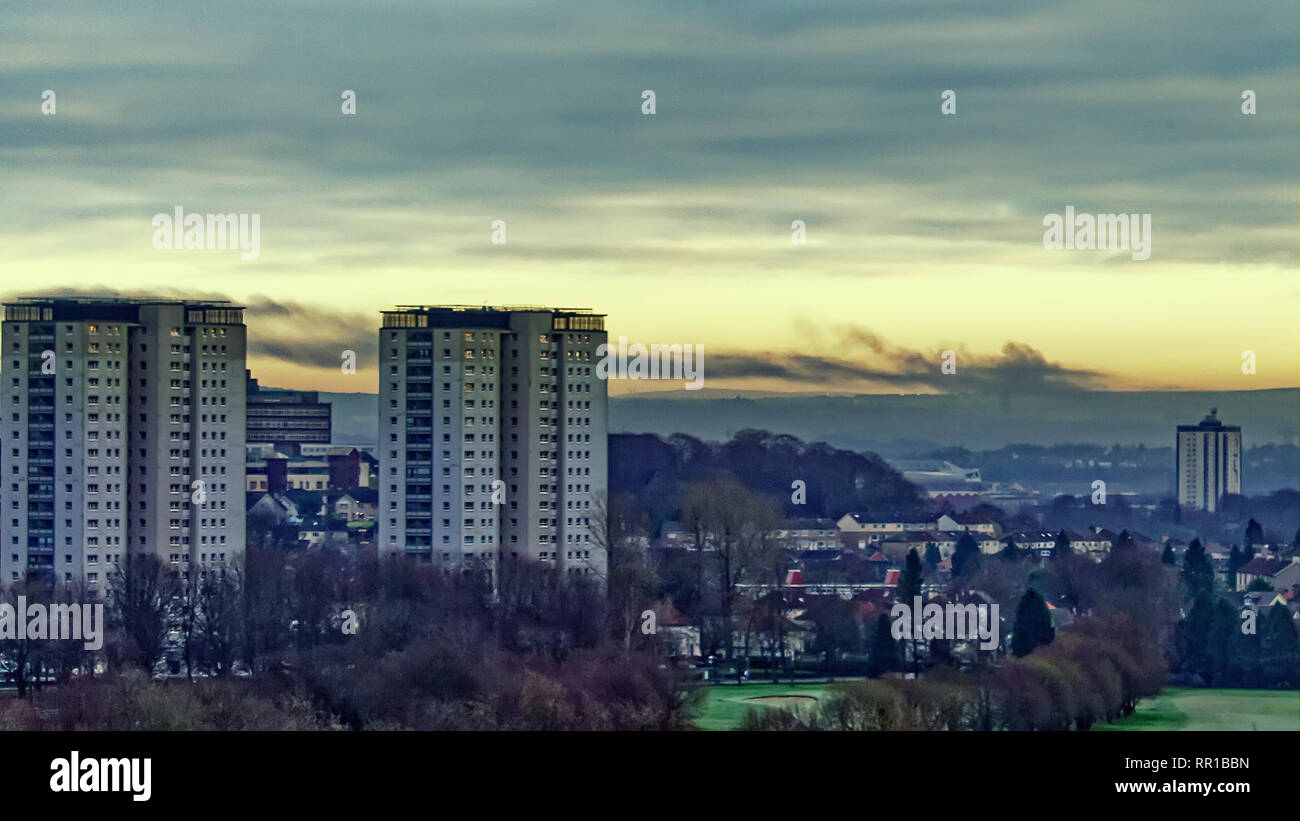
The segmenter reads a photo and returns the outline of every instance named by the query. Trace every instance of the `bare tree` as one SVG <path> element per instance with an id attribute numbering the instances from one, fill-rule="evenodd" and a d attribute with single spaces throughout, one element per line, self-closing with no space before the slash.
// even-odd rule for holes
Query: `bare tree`
<path id="1" fill-rule="evenodd" d="M 244 554 L 235 564 L 242 581 L 240 604 L 241 625 L 239 630 L 241 641 L 240 656 L 250 672 L 255 672 L 257 659 L 260 655 L 286 647 L 288 636 L 288 593 L 283 552 L 276 548 L 249 542 Z"/>
<path id="2" fill-rule="evenodd" d="M 646 554 L 649 526 L 645 514 L 637 509 L 632 498 L 626 495 L 611 498 L 601 495 L 595 501 L 591 527 L 593 542 L 606 552 L 607 572 L 604 578 L 610 613 L 617 636 L 621 639 L 625 651 L 630 650 L 633 637 L 640 623 L 641 614 L 650 606 L 658 578 Z"/>
<path id="3" fill-rule="evenodd" d="M 239 568 L 218 566 L 197 572 L 196 603 L 194 610 L 194 623 L 191 634 L 196 644 L 195 658 L 206 673 L 222 676 L 229 673 L 242 644 L 240 613 L 243 593 Z"/>
<path id="4" fill-rule="evenodd" d="M 769 499 L 751 491 L 733 477 L 725 476 L 713 481 L 692 483 L 684 493 L 682 509 L 696 536 L 697 547 L 712 547 L 711 561 L 716 581 L 724 644 L 728 659 L 734 658 L 733 615 L 737 585 L 759 579 L 771 560 L 771 553 L 776 544 L 769 534 L 778 527 L 780 519 L 778 506 Z"/>
<path id="5" fill-rule="evenodd" d="M 81 640 L 63 640 L 49 643 L 47 650 L 42 654 L 59 682 L 66 683 L 74 672 L 89 671 L 93 674 L 95 654 L 85 649 L 85 642 L 89 637 L 82 634 Z M 78 611 L 68 611 L 73 614 L 95 605 L 95 596 L 89 593 L 82 581 L 56 584 L 49 599 L 53 602 L 66 606 L 79 605 Z M 85 624 L 85 616 L 81 614 L 83 629 Z M 98 629 L 103 630 L 105 625 L 101 623 Z M 51 619 L 55 618 L 52 611 Z"/>
<path id="6" fill-rule="evenodd" d="M 181 580 L 176 572 L 165 565 L 153 554 L 128 552 L 125 566 L 117 568 L 110 576 L 110 596 L 114 623 L 129 639 L 134 648 L 135 661 L 147 674 L 152 675 L 155 666 L 165 647 L 173 609 L 182 592 Z"/>
<path id="7" fill-rule="evenodd" d="M 174 613 L 183 647 L 183 660 L 187 679 L 193 682 L 193 672 L 195 649 L 194 632 L 197 613 L 201 575 L 198 565 L 192 564 L 182 576 L 180 586 L 180 595 Z"/>
<path id="8" fill-rule="evenodd" d="M 0 641 L 0 654 L 11 669 L 19 697 L 26 697 L 31 686 L 39 684 L 43 641 L 17 637 Z M 20 604 L 41 601 L 49 597 L 50 586 L 30 576 L 5 586 L 0 598 L 13 608 L 16 620 L 26 623 L 28 615 Z"/>

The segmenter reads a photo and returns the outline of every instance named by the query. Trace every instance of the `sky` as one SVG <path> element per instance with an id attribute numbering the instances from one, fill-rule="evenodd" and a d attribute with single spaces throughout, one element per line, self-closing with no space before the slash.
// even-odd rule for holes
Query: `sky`
<path id="1" fill-rule="evenodd" d="M 1292 0 L 1228 4 L 1190 0 L 983 1 L 519 2 L 4 2 L 0 34 L 0 296 L 106 292 L 224 298 L 248 306 L 250 366 L 263 385 L 341 391 L 375 391 L 378 312 L 398 304 L 543 304 L 604 312 L 612 339 L 703 345 L 705 386 L 795 391 L 948 392 L 1019 389 L 1240 389 L 1294 387 L 1300 378 L 1298 243 L 1298 8 Z M 1043 219 L 1070 206 L 1080 213 L 1151 214 L 1151 258 L 1137 262 L 1130 251 L 1045 249 Z M 155 250 L 152 217 L 181 207 L 188 213 L 260 214 L 260 255 L 245 261 L 237 250 Z M 665 389 L 664 383 L 614 382 L 611 393 Z M 341 351 L 359 353 L 357 374 L 342 373 Z M 343 114 L 342 91 L 356 92 L 356 114 Z M 1256 114 L 1242 113 L 1244 89 L 1255 91 Z M 941 112 L 943 91 L 955 91 L 955 115 Z M 493 221 L 505 221 L 506 243 L 493 244 Z M 655 91 L 655 113 L 643 114 L 643 90 Z M 55 113 L 42 113 L 44 90 L 55 91 Z M 941 373 L 944 351 L 953 351 L 956 373 Z M 791 241 L 796 219 L 806 226 L 805 244 Z M 1254 352 L 1255 373 L 1243 373 L 1243 352 Z"/>

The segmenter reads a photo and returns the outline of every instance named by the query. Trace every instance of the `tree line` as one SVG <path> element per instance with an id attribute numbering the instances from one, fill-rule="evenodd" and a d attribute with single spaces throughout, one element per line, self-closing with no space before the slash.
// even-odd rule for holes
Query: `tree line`
<path id="1" fill-rule="evenodd" d="M 404 558 L 326 549 L 287 552 L 252 542 L 242 560 L 223 570 L 192 568 L 187 575 L 146 555 L 135 555 L 111 581 L 105 599 L 109 630 L 102 653 L 86 654 L 79 643 L 27 640 L 0 645 L 24 697 L 0 702 L 0 727 L 39 729 L 672 729 L 686 726 L 690 697 L 675 671 L 663 666 L 653 634 L 626 641 L 614 624 L 602 585 L 527 561 L 502 566 L 495 586 L 482 565 L 451 573 Z M 68 589 L 25 585 L 4 595 L 70 596 Z"/>

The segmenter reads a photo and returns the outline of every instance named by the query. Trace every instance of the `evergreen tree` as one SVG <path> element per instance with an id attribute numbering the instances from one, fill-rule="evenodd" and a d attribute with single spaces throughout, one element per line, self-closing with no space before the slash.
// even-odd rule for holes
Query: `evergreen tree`
<path id="1" fill-rule="evenodd" d="M 920 557 L 916 549 L 912 547 L 907 554 L 905 565 L 900 577 L 896 592 L 899 600 L 904 603 L 910 608 L 914 603 L 914 597 L 922 596 L 923 586 L 923 569 Z M 915 634 L 915 630 L 911 642 L 913 673 L 919 673 L 919 643 L 922 637 Z"/>
<path id="2" fill-rule="evenodd" d="M 953 642 L 951 640 L 942 638 L 931 638 L 928 645 L 929 660 L 932 665 L 952 666 L 954 662 L 952 651 Z"/>
<path id="3" fill-rule="evenodd" d="M 925 557 L 925 561 L 926 567 L 932 571 L 936 569 L 942 560 L 941 554 L 937 546 L 933 544 L 929 544 L 926 548 Z"/>
<path id="4" fill-rule="evenodd" d="M 892 626 L 890 617 L 882 613 L 876 620 L 869 655 L 867 674 L 869 678 L 876 678 L 888 672 L 899 670 L 901 666 L 899 658 L 898 642 L 892 637 Z"/>
<path id="5" fill-rule="evenodd" d="M 1243 541 L 1246 548 L 1252 551 L 1255 546 L 1264 544 L 1265 539 L 1262 527 L 1257 521 L 1251 518 L 1246 527 Z"/>
<path id="6" fill-rule="evenodd" d="M 1056 633 L 1051 622 L 1051 616 L 1045 601 L 1034 589 L 1029 588 L 1021 598 L 1017 606 L 1011 644 L 1012 653 L 1017 656 L 1026 656 L 1038 647 L 1051 643 Z"/>
<path id="7" fill-rule="evenodd" d="M 1057 535 L 1053 552 L 1053 559 L 1060 559 L 1067 555 L 1071 552 L 1071 544 L 1066 532 L 1063 528 Z"/>
<path id="8" fill-rule="evenodd" d="M 1236 575 L 1240 567 L 1250 562 L 1256 555 L 1256 550 L 1254 546 L 1249 544 L 1240 550 L 1233 545 L 1228 564 L 1228 584 L 1230 589 L 1235 589 L 1236 581 Z"/>
<path id="9" fill-rule="evenodd" d="M 1169 566 L 1175 566 L 1177 562 L 1177 559 L 1171 543 L 1166 542 L 1162 555 L 1162 563 Z"/>
<path id="10" fill-rule="evenodd" d="M 980 552 L 978 545 L 969 532 L 964 532 L 957 542 L 952 558 L 952 573 L 954 577 L 972 573 L 978 568 Z"/>
<path id="11" fill-rule="evenodd" d="M 1234 686 L 1233 682 L 1229 681 L 1229 670 L 1236 644 L 1234 636 L 1240 632 L 1240 620 L 1233 607 L 1220 598 L 1215 604 L 1208 644 L 1209 664 L 1209 674 L 1207 684 L 1216 687 Z"/>
<path id="12" fill-rule="evenodd" d="M 897 593 L 898 599 L 910 607 L 914 596 L 921 595 L 922 591 L 924 573 L 920 557 L 916 549 L 912 548 L 908 553 L 897 587 Z"/>
<path id="13" fill-rule="evenodd" d="M 1252 666 L 1257 665 L 1258 653 L 1258 635 L 1244 635 L 1242 628 L 1244 622 L 1236 608 L 1229 605 L 1233 616 L 1233 622 L 1230 633 L 1230 649 L 1226 667 L 1223 672 L 1223 687 L 1251 687 Z"/>
<path id="14" fill-rule="evenodd" d="M 1014 562 L 1021 558 L 1020 551 L 1013 537 L 1008 536 L 1006 542 L 1004 549 L 999 553 L 999 557 L 1006 561 Z"/>
<path id="15" fill-rule="evenodd" d="M 1261 652 L 1260 662 L 1262 679 L 1261 686 L 1272 689 L 1297 689 L 1300 673 L 1300 647 L 1297 643 L 1297 635 L 1288 607 L 1275 605 L 1266 609 L 1260 616 Z"/>
<path id="16" fill-rule="evenodd" d="M 1233 584 L 1239 567 L 1247 562 L 1241 550 L 1239 550 L 1235 544 L 1231 546 L 1227 569 L 1227 573 L 1230 585 Z"/>
<path id="17" fill-rule="evenodd" d="M 1214 580 L 1214 571 L 1208 554 L 1205 550 L 1199 538 L 1192 541 L 1184 555 L 1183 574 L 1183 579 L 1187 597 L 1194 601 L 1203 596 L 1207 598 L 1213 594 Z"/>
<path id="18" fill-rule="evenodd" d="M 1198 676 L 1207 683 L 1213 678 L 1213 666 L 1211 658 L 1210 641 L 1214 618 L 1214 610 L 1212 596 L 1207 592 L 1202 592 L 1195 597 L 1187 615 L 1179 625 L 1177 633 L 1180 656 L 1180 667 L 1185 674 Z"/>

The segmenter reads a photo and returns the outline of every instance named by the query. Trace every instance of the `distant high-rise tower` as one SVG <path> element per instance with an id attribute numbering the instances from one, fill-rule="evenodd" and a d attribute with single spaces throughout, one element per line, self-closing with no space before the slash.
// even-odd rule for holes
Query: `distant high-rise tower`
<path id="1" fill-rule="evenodd" d="M 607 488 L 606 383 L 596 375 L 596 349 L 607 340 L 603 316 L 585 310 L 448 306 L 402 306 L 384 313 L 379 341 L 379 549 L 408 555 L 449 569 L 528 558 L 552 564 L 571 575 L 604 575 L 607 565 L 596 524 Z"/>
<path id="2" fill-rule="evenodd" d="M 4 448 L 0 498 L 4 527 L 0 529 L 0 582 L 9 583 L 31 573 L 49 580 L 84 583 L 89 591 L 102 591 L 110 573 L 129 552 L 150 553 L 177 567 L 225 563 L 244 550 L 244 463 L 245 330 L 242 308 L 215 300 L 61 298 L 28 298 L 6 304 L 2 334 L 3 388 L 0 428 Z"/>
<path id="3" fill-rule="evenodd" d="M 1240 427 L 1225 425 L 1217 419 L 1217 409 L 1212 408 L 1209 414 L 1197 425 L 1178 425 L 1176 437 L 1177 467 L 1177 497 L 1182 509 L 1216 511 L 1224 494 L 1241 494 L 1241 464 L 1242 448 Z"/>

